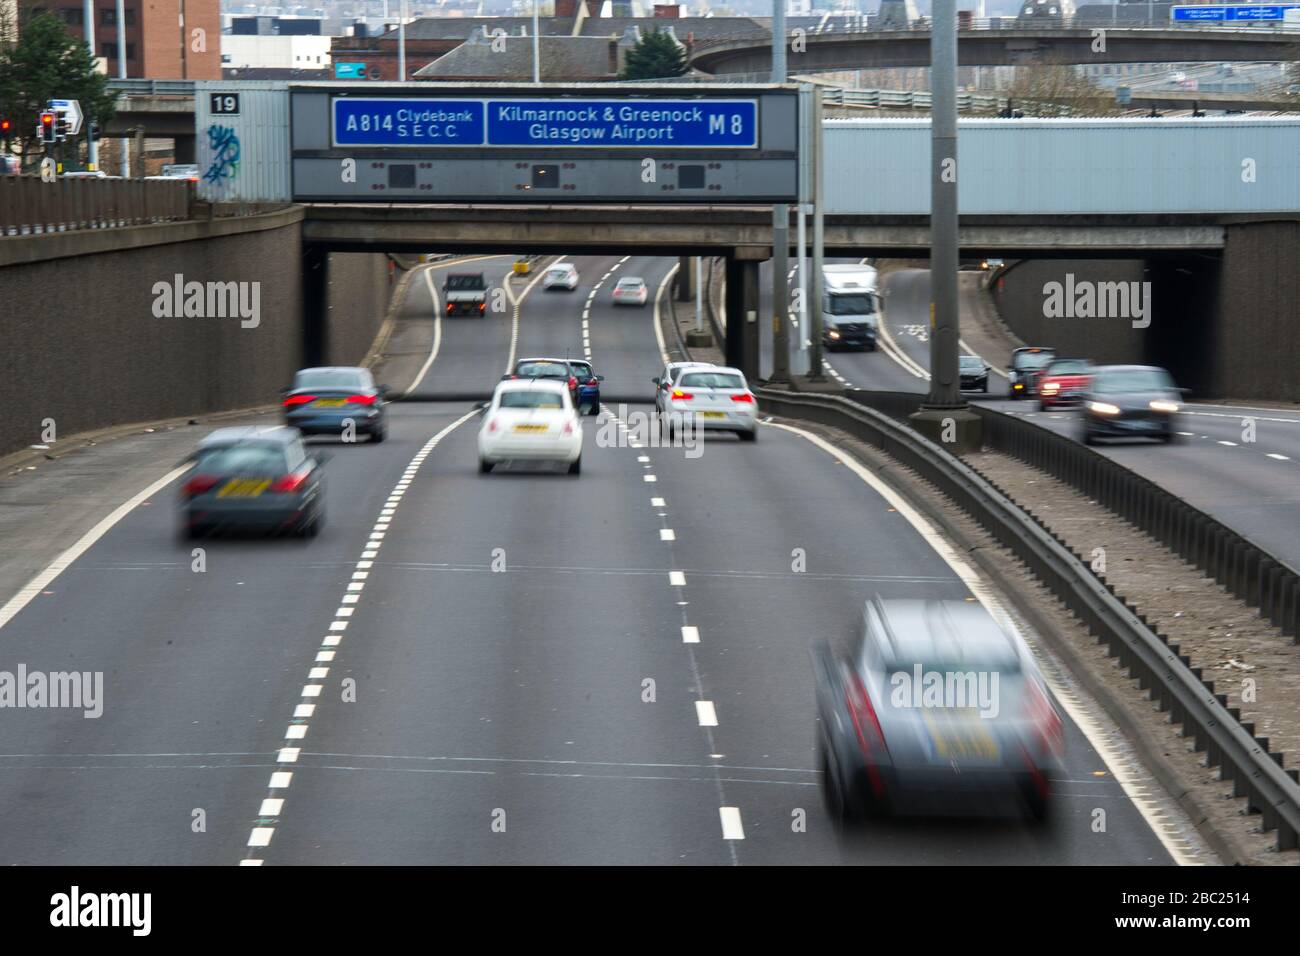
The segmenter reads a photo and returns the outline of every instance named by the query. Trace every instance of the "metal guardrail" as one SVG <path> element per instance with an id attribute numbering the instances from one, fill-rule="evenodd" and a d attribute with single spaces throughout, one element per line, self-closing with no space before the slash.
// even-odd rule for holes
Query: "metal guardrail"
<path id="1" fill-rule="evenodd" d="M 985 447 L 1018 459 L 1049 474 L 1085 494 L 1147 534 L 1202 571 L 1280 629 L 1284 635 L 1295 636 L 1300 628 L 1300 570 L 1254 544 L 1247 538 L 1152 481 L 1075 440 L 1024 419 L 978 405 L 969 406 L 982 420 Z M 925 398 L 919 393 L 854 390 L 847 398 L 900 421 L 918 409 Z"/>
<path id="2" fill-rule="evenodd" d="M 121 94 L 193 96 L 195 91 L 195 81 L 189 80 L 127 79 L 115 79 L 107 81 L 108 90 Z"/>
<path id="3" fill-rule="evenodd" d="M 1300 846 L 1300 787 L 1295 770 L 1283 770 L 1279 755 L 1268 752 L 1267 740 L 1254 737 L 1254 726 L 1240 722 L 1239 715 L 1184 656 L 1093 573 L 1088 564 L 1036 519 L 968 465 L 886 413 L 843 397 L 802 394 L 758 387 L 759 406 L 770 413 L 836 427 L 876 447 L 933 484 L 1020 559 L 1054 595 L 1106 644 L 1108 651 L 1146 689 L 1180 729 L 1233 786 L 1235 796 L 1247 798 L 1250 810 L 1261 814 L 1263 831 L 1276 830 L 1279 851 Z M 922 396 L 906 393 L 876 393 L 897 397 L 871 401 L 902 407 L 909 398 L 919 403 Z M 991 423 L 985 418 L 986 436 Z"/>
<path id="4" fill-rule="evenodd" d="M 927 110 L 931 108 L 932 94 L 928 91 L 909 91 L 823 87 L 823 104 L 832 106 L 886 109 Z M 960 93 L 956 94 L 958 112 L 999 112 L 1008 106 L 1007 98 L 994 95 Z"/>
<path id="5" fill-rule="evenodd" d="M 151 181 L 135 179 L 60 178 L 48 183 L 36 175 L 0 176 L 0 236 L 38 235 L 62 232 L 99 229 L 191 219 L 193 194 L 192 184 L 187 181 Z"/>

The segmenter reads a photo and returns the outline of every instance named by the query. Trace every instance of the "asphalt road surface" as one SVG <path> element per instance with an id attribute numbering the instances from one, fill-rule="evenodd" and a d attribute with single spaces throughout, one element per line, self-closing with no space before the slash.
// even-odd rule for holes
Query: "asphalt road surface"
<path id="1" fill-rule="evenodd" d="M 608 416 L 630 425 L 648 406 L 611 407 L 586 423 L 581 477 L 534 466 L 477 474 L 472 401 L 395 403 L 387 442 L 377 446 L 327 442 L 327 523 L 318 539 L 177 539 L 173 484 L 154 492 L 104 533 L 0 628 L 0 669 L 103 671 L 103 716 L 53 709 L 0 711 L 0 863 L 16 864 L 797 863 L 1169 863 L 1173 857 L 1077 726 L 1067 721 L 1067 761 L 1050 823 L 1039 828 L 1017 819 L 901 819 L 840 836 L 821 808 L 809 643 L 848 634 L 869 596 L 968 598 L 960 577 L 895 508 L 834 455 L 784 428 L 764 427 L 752 446 L 727 435 L 707 440 L 698 457 L 632 440 Z M 641 274 L 655 293 L 672 260 L 576 257 L 583 284 L 571 293 L 529 291 L 518 308 L 480 319 L 428 320 L 440 344 L 415 393 L 490 392 L 512 355 L 591 355 L 608 395 L 648 397 L 661 359 L 648 308 L 614 308 L 608 295 L 617 276 Z M 0 505 L 49 483 L 75 495 L 97 455 L 114 454 L 144 488 L 175 465 L 176 436 L 152 435 L 86 451 L 0 484 Z M 418 354 L 418 335 L 404 327 L 392 350 Z M 1094 809 L 1107 810 L 1106 832 L 1093 832 Z M 796 548 L 806 554 L 806 572 L 791 570 Z"/>

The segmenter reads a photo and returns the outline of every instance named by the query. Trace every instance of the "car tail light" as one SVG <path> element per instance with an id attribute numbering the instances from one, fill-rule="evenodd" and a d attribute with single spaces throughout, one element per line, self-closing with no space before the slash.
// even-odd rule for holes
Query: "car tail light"
<path id="1" fill-rule="evenodd" d="M 1038 683 L 1028 679 L 1024 715 L 1033 726 L 1036 739 L 1041 748 L 1053 754 L 1058 754 L 1062 751 L 1064 742 L 1062 722 L 1059 715 Z"/>
<path id="2" fill-rule="evenodd" d="M 182 491 L 184 495 L 189 496 L 205 493 L 215 486 L 219 480 L 218 476 L 204 475 L 195 475 L 188 480 L 184 485 Z"/>
<path id="3" fill-rule="evenodd" d="M 577 381 L 576 377 L 570 376 L 568 382 L 568 386 L 571 390 L 577 386 Z"/>
<path id="4" fill-rule="evenodd" d="M 495 433 L 498 429 L 498 422 L 496 418 L 493 418 L 488 420 L 488 429 L 489 433 Z"/>
<path id="5" fill-rule="evenodd" d="M 485 302 L 479 304 L 479 311 L 481 312 L 485 312 L 486 308 L 486 303 Z"/>
<path id="6" fill-rule="evenodd" d="M 693 399 L 693 394 L 685 392 L 679 389 L 674 389 L 671 395 L 671 399 L 676 399 L 689 400 Z"/>
<path id="7" fill-rule="evenodd" d="M 347 397 L 347 402 L 351 404 L 358 404 L 370 406 L 375 404 L 378 396 L 371 396 L 358 394 Z"/>
<path id="8" fill-rule="evenodd" d="M 272 484 L 270 491 L 277 493 L 290 493 L 300 491 L 306 483 L 308 476 L 307 472 L 293 473 L 283 476 Z"/>
<path id="9" fill-rule="evenodd" d="M 283 401 L 284 407 L 293 407 L 310 403 L 316 400 L 316 396 L 312 395 L 293 395 L 286 397 Z"/>
<path id="10" fill-rule="evenodd" d="M 884 793 L 884 784 L 871 753 L 877 748 L 885 755 L 889 754 L 882 730 L 866 689 L 857 673 L 852 675 L 850 688 L 846 690 L 846 703 L 864 756 L 868 757 L 867 765 L 868 775 L 873 790 L 878 796 Z"/>
<path id="11" fill-rule="evenodd" d="M 731 396 L 732 401 L 752 404 L 754 401 L 753 395 L 747 392 L 745 393 Z"/>
<path id="12" fill-rule="evenodd" d="M 564 435 L 571 435 L 574 433 L 573 424 L 571 421 L 565 423 L 563 431 Z"/>
<path id="13" fill-rule="evenodd" d="M 454 308 L 454 304 L 448 301 L 446 308 L 447 313 L 452 313 Z"/>
<path id="14" fill-rule="evenodd" d="M 599 383 L 598 379 L 593 378 L 588 381 L 587 385 L 590 387 L 596 387 Z"/>

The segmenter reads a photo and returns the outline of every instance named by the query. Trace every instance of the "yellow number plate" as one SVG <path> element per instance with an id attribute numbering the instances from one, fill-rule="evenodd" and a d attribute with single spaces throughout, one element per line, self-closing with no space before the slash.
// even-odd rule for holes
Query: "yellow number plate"
<path id="1" fill-rule="evenodd" d="M 547 431 L 547 425 L 528 424 L 526 425 L 522 424 L 514 426 L 514 432 L 543 432 Z"/>
<path id="2" fill-rule="evenodd" d="M 270 486 L 270 479 L 250 478 L 236 478 L 227 482 L 217 494 L 218 498 L 231 497 L 258 497 Z"/>
<path id="3" fill-rule="evenodd" d="M 700 413 L 702 417 L 712 419 L 721 419 L 726 417 L 724 412 L 703 412 Z"/>
<path id="4" fill-rule="evenodd" d="M 346 405 L 347 403 L 346 399 L 317 399 L 313 404 L 317 407 L 340 407 Z"/>

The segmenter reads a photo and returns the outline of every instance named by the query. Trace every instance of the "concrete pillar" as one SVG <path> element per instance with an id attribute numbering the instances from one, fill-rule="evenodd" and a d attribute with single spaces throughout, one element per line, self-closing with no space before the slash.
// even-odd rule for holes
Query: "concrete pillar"
<path id="1" fill-rule="evenodd" d="M 742 258 L 734 254 L 726 258 L 726 293 L 725 300 L 726 322 L 726 342 L 725 355 L 727 365 L 741 369 L 749 380 L 757 380 L 759 373 L 759 259 Z"/>
<path id="2" fill-rule="evenodd" d="M 694 301 L 696 278 L 694 273 L 695 269 L 695 256 L 679 256 L 679 267 L 675 281 L 677 301 L 685 302 Z"/>
<path id="3" fill-rule="evenodd" d="M 760 304 L 759 282 L 760 278 L 759 268 L 760 262 L 756 260 L 745 260 L 742 267 L 744 291 L 744 328 L 742 361 L 739 367 L 749 381 L 757 381 L 761 374 L 760 357 L 760 325 L 758 312 Z"/>
<path id="4" fill-rule="evenodd" d="M 301 276 L 302 297 L 303 367 L 309 367 L 327 364 L 328 348 L 328 254 L 321 246 L 304 243 L 303 247 Z"/>

